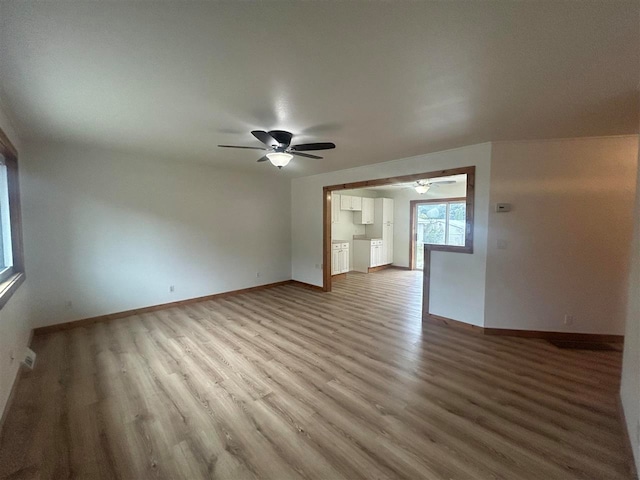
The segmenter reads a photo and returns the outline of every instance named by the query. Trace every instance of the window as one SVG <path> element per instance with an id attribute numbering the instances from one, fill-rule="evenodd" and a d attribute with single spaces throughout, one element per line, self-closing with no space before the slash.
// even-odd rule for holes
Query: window
<path id="1" fill-rule="evenodd" d="M 13 273 L 13 253 L 11 235 L 11 227 L 9 203 L 9 195 L 7 175 L 7 166 L 4 156 L 0 154 L 0 282 L 6 281 Z"/>
<path id="2" fill-rule="evenodd" d="M 412 201 L 412 215 L 414 220 L 413 229 L 414 233 L 411 248 L 415 253 L 413 268 L 424 269 L 423 253 L 425 244 L 444 247 L 465 248 L 467 241 L 466 235 L 468 218 L 467 213 L 467 203 L 465 199 L 457 199 L 453 200 Z"/>
<path id="3" fill-rule="evenodd" d="M 0 129 L 0 308 L 2 308 L 11 296 L 24 280 L 24 268 L 22 244 L 20 205 L 18 175 L 18 161 L 17 152 L 5 134 Z"/>
<path id="4" fill-rule="evenodd" d="M 452 202 L 418 204 L 416 217 L 417 221 L 417 226 L 418 242 L 422 244 L 461 246 L 465 246 L 466 212 L 466 203 L 462 201 Z"/>

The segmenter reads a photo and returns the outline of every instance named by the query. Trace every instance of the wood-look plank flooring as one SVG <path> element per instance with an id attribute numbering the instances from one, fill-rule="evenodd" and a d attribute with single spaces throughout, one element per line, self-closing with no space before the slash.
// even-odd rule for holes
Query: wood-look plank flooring
<path id="1" fill-rule="evenodd" d="M 334 292 L 326 294 L 291 285 L 169 309 L 36 337 L 32 346 L 39 356 L 35 370 L 22 376 L 0 440 L 0 478 L 81 479 L 259 479 L 631 479 L 616 407 L 621 353 L 561 350 L 542 340 L 477 335 L 449 327 L 420 324 L 421 273 L 388 269 L 372 274 L 352 274 L 334 284 Z"/>

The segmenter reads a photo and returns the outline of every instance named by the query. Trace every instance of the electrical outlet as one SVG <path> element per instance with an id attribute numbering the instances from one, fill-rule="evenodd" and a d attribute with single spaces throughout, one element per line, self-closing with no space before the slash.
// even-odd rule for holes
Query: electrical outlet
<path id="1" fill-rule="evenodd" d="M 260 272 L 256 272 L 256 278 L 260 278 L 261 274 Z"/>
<path id="2" fill-rule="evenodd" d="M 573 325 L 575 319 L 574 316 L 567 314 L 565 314 L 563 323 L 565 324 L 563 325 Z"/>
<path id="3" fill-rule="evenodd" d="M 175 287 L 174 285 L 170 285 L 169 288 L 169 292 L 175 292 Z"/>

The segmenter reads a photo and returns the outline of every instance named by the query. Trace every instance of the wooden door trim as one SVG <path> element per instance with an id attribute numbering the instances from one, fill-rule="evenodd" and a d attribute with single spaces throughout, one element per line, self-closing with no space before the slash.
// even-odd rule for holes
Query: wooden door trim
<path id="1" fill-rule="evenodd" d="M 333 185 L 323 186 L 323 284 L 322 289 L 326 292 L 331 292 L 331 268 L 327 268 L 331 261 L 331 192 L 338 191 L 411 182 L 428 178 L 434 178 L 465 174 L 467 175 L 466 195 L 467 207 L 465 247 L 433 246 L 433 250 L 458 252 L 463 253 L 473 253 L 473 227 L 475 192 L 475 166 L 468 166 L 449 169 L 391 177 Z"/>

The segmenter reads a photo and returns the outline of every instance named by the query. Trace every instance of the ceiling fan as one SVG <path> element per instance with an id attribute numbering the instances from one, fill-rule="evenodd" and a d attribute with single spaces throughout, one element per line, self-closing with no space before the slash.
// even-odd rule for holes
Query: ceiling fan
<path id="1" fill-rule="evenodd" d="M 270 148 L 248 146 L 218 145 L 218 147 L 248 149 L 268 151 L 269 152 L 256 161 L 260 162 L 269 161 L 280 169 L 288 164 L 291 159 L 295 156 L 317 159 L 322 159 L 323 157 L 301 152 L 310 151 L 325 150 L 335 148 L 335 144 L 328 142 L 300 144 L 296 145 L 291 145 L 293 134 L 289 132 L 281 130 L 263 131 L 255 130 L 251 132 L 253 136 Z"/>
<path id="2" fill-rule="evenodd" d="M 430 188 L 435 186 L 451 184 L 455 184 L 457 182 L 454 180 L 446 180 L 434 182 L 431 182 L 427 180 L 417 180 L 413 186 L 417 193 L 422 194 L 426 193 Z"/>

